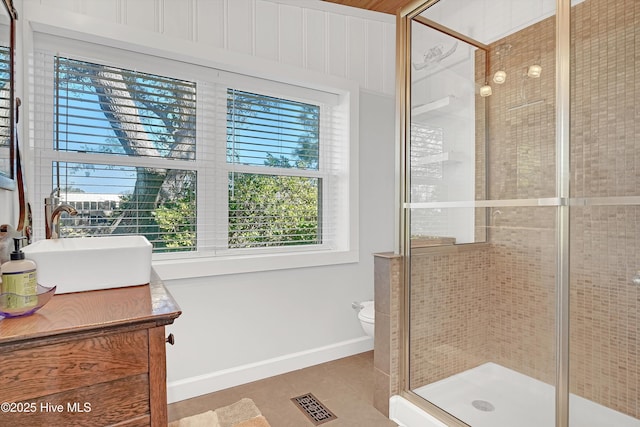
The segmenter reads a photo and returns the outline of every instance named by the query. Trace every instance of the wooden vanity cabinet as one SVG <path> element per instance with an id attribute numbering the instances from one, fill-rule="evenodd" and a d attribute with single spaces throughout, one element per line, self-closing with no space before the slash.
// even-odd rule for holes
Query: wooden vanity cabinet
<path id="1" fill-rule="evenodd" d="M 159 279 L 154 275 L 149 285 L 59 295 L 55 295 L 47 305 L 29 317 L 0 320 L 0 425 L 21 426 L 163 426 L 167 425 L 166 371 L 165 348 L 166 344 L 165 325 L 170 324 L 181 314 L 180 309 Z"/>

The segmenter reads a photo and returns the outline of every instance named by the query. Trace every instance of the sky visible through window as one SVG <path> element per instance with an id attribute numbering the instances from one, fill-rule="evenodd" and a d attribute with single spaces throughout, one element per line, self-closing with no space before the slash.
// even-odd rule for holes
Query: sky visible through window
<path id="1" fill-rule="evenodd" d="M 227 111 L 227 162 L 247 165 L 288 167 L 317 170 L 319 166 L 319 106 L 229 89 Z M 101 65 L 59 58 L 56 100 L 56 139 L 54 143 L 60 151 L 122 155 L 131 155 L 115 132 L 123 126 L 110 117 L 93 79 L 87 76 L 100 70 Z M 138 117 L 128 117 L 131 123 L 139 122 L 145 134 L 138 137 L 151 141 L 159 157 L 171 157 L 171 132 L 159 116 L 166 113 L 162 106 L 182 97 L 185 91 L 193 90 L 193 111 L 187 114 L 195 114 L 195 84 L 141 73 L 104 67 L 115 71 L 136 84 L 129 84 L 130 94 L 136 108 L 127 112 L 123 117 L 136 113 Z M 116 158 L 108 161 L 112 166 L 108 168 L 84 164 L 76 164 L 65 169 L 66 177 L 64 187 L 73 192 L 116 194 L 128 194 L 135 179 L 136 167 L 118 166 Z M 195 122 L 190 130 L 195 144 Z"/>
<path id="2" fill-rule="evenodd" d="M 10 96 L 9 89 L 9 61 L 10 63 L 9 48 L 6 46 L 0 46 L 0 146 L 8 146 L 9 142 L 8 138 L 10 133 L 9 120 L 9 105 L 10 101 L 9 96 Z"/>
<path id="3" fill-rule="evenodd" d="M 320 108 L 315 105 L 229 89 L 227 93 L 227 162 L 248 165 L 262 165 L 267 166 L 319 170 L 319 132 Z"/>
<path id="4" fill-rule="evenodd" d="M 195 156 L 195 123 L 196 89 L 195 83 L 130 71 L 64 58 L 57 58 L 56 90 L 54 144 L 57 150 L 62 151 L 143 157 L 173 158 L 192 160 Z M 131 188 L 127 185 L 117 185 L 135 181 L 136 167 L 100 167 L 100 174 L 94 172 L 99 168 L 78 165 L 66 169 L 66 185 L 71 191 L 91 193 L 126 194 Z M 116 157 L 105 159 L 105 163 L 116 165 L 118 161 Z"/>
<path id="5" fill-rule="evenodd" d="M 321 202 L 323 183 L 320 153 L 320 105 L 227 88 L 225 106 L 207 127 L 226 126 L 225 140 L 207 140 L 201 137 L 197 143 L 210 146 L 201 153 L 220 153 L 220 149 L 226 150 L 226 159 L 196 156 L 197 83 L 65 58 L 55 57 L 54 126 L 53 150 L 59 153 L 52 165 L 53 187 L 60 187 L 62 200 L 75 206 L 79 215 L 66 219 L 63 237 L 135 234 L 143 235 L 153 243 L 155 251 L 197 250 L 198 187 L 208 188 L 206 196 L 228 207 L 228 214 L 204 221 L 226 221 L 227 237 L 216 237 L 215 244 L 230 248 L 246 248 L 322 244 Z M 227 173 L 227 182 L 198 183 L 199 171 L 223 166 Z M 201 99 L 203 109 L 215 108 L 222 99 Z"/>

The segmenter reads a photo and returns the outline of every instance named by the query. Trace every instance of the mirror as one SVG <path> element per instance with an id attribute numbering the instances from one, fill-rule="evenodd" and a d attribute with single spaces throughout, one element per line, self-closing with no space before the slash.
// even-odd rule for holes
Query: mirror
<path id="1" fill-rule="evenodd" d="M 2 0 L 3 4 L 0 8 L 0 188 L 9 189 L 15 189 L 15 148 L 14 109 L 14 85 L 15 21 L 17 15 L 12 0 Z"/>

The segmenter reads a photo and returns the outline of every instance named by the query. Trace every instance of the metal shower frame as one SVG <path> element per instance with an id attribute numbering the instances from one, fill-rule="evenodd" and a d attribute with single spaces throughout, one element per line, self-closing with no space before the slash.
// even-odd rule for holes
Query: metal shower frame
<path id="1" fill-rule="evenodd" d="M 397 238 L 395 251 L 403 256 L 404 266 L 401 312 L 402 322 L 400 358 L 399 362 L 401 395 L 446 424 L 452 426 L 468 426 L 455 417 L 409 390 L 409 320 L 410 294 L 409 290 L 411 274 L 410 259 L 410 212 L 412 207 L 459 207 L 486 208 L 512 206 L 553 206 L 557 207 L 556 222 L 556 244 L 557 250 L 556 287 L 556 372 L 555 427 L 569 427 L 569 208 L 570 204 L 592 204 L 585 200 L 570 202 L 569 184 L 570 90 L 570 19 L 571 5 L 570 0 L 556 0 L 556 193 L 556 197 L 543 199 L 491 200 L 461 202 L 410 204 L 410 151 L 407 144 L 410 139 L 411 83 L 411 22 L 415 21 L 488 52 L 488 46 L 418 15 L 441 0 L 415 0 L 398 11 L 396 30 L 396 122 L 397 142 L 396 147 L 397 167 L 398 209 L 396 215 Z M 485 57 L 485 80 L 489 74 L 489 55 Z"/>

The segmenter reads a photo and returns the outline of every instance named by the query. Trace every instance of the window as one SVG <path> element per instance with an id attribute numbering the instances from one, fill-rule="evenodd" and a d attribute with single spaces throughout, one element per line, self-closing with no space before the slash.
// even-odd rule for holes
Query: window
<path id="1" fill-rule="evenodd" d="M 52 179 L 54 186 L 60 189 L 64 200 L 76 208 L 78 215 L 64 219 L 61 231 L 62 237 L 139 234 L 147 237 L 157 252 L 194 250 L 196 237 L 196 199 L 197 171 L 175 168 L 172 160 L 194 161 L 196 140 L 195 122 L 196 112 L 196 84 L 191 82 L 56 56 L 54 60 L 54 110 L 53 149 L 64 157 L 62 153 L 99 154 L 106 163 L 52 161 Z M 118 160 L 124 155 L 134 160 L 132 165 L 121 165 Z"/>
<path id="2" fill-rule="evenodd" d="M 321 222 L 322 177 L 319 173 L 320 117 L 320 108 L 314 105 L 228 89 L 227 138 L 227 163 L 233 166 L 229 174 L 229 246 L 233 248 L 318 244 L 322 243 Z"/>
<path id="3" fill-rule="evenodd" d="M 0 45 L 0 171 L 10 172 L 12 169 L 9 152 L 10 148 L 10 96 L 10 75 L 9 71 L 10 57 L 9 47 Z"/>
<path id="4" fill-rule="evenodd" d="M 353 257 L 340 258 L 339 253 L 352 253 L 353 233 L 349 232 L 354 216 L 350 205 L 349 138 L 343 98 L 336 94 L 230 73 L 220 70 L 101 47 L 36 34 L 35 88 L 36 170 L 44 171 L 36 178 L 39 197 L 46 197 L 56 187 L 61 189 L 61 200 L 76 207 L 78 216 L 61 218 L 62 237 L 138 234 L 146 236 L 154 247 L 154 261 L 206 259 L 255 256 L 334 253 L 325 263 L 352 261 Z M 52 47 L 67 46 L 67 54 L 54 54 Z M 40 228 L 35 217 L 36 239 Z"/>

